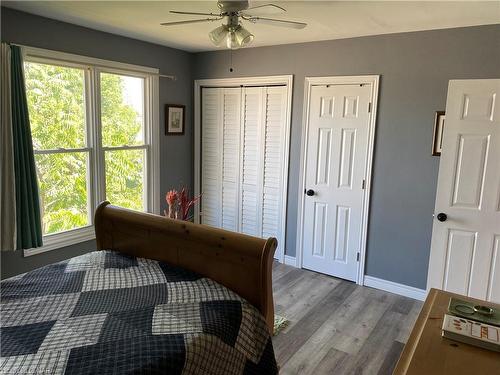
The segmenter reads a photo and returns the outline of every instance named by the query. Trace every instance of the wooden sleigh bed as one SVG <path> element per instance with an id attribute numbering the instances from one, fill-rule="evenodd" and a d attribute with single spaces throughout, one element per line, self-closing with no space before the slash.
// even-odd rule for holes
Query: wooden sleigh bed
<path id="1" fill-rule="evenodd" d="M 266 240 L 205 226 L 125 209 L 102 202 L 96 210 L 94 223 L 98 250 L 1 281 L 1 340 L 0 373 L 19 374 L 29 373 L 82 374 L 166 373 L 173 374 L 277 374 L 278 369 L 274 355 L 271 338 L 274 320 L 271 273 L 273 256 L 278 242 L 273 238 Z"/>
<path id="2" fill-rule="evenodd" d="M 214 280 L 235 292 L 256 307 L 264 317 L 271 333 L 273 332 L 274 318 L 274 306 L 272 290 L 272 264 L 277 242 L 276 238 L 263 239 L 202 225 L 171 219 L 156 215 L 134 211 L 114 206 L 106 201 L 98 206 L 95 215 L 95 230 L 98 250 L 114 250 L 130 255 L 162 261 L 187 269 Z"/>

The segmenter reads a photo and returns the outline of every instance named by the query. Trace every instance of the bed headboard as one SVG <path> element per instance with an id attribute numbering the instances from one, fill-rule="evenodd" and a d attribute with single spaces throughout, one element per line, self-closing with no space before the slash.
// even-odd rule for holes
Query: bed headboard
<path id="1" fill-rule="evenodd" d="M 274 306 L 272 292 L 272 264 L 277 242 L 276 238 L 263 239 L 202 225 L 171 219 L 156 215 L 134 211 L 115 206 L 106 201 L 98 206 L 95 213 L 95 230 L 98 250 L 115 250 L 131 255 L 158 260 L 183 267 L 212 279 L 234 291 L 251 303 L 263 314 L 272 334 L 274 320 Z"/>

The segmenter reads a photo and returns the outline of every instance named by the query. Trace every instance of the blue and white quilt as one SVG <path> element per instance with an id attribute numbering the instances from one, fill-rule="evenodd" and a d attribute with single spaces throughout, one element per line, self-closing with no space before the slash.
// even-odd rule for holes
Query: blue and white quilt
<path id="1" fill-rule="evenodd" d="M 144 373 L 179 374 L 277 374 L 277 368 L 270 336 L 263 317 L 253 306 L 230 290 L 211 280 L 180 268 L 149 259 L 131 257 L 112 251 L 96 251 L 1 281 L 1 347 L 0 374 L 115 374 Z"/>

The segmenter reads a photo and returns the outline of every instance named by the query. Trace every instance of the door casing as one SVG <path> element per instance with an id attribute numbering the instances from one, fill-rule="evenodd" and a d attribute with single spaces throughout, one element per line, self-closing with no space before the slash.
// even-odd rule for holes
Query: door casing
<path id="1" fill-rule="evenodd" d="M 304 222 L 303 217 L 305 200 L 304 199 L 304 190 L 306 187 L 305 174 L 306 162 L 309 119 L 309 104 L 312 86 L 327 85 L 358 84 L 363 85 L 367 84 L 371 85 L 371 98 L 368 139 L 368 146 L 365 163 L 365 187 L 363 195 L 363 204 L 360 247 L 359 252 L 360 253 L 358 265 L 356 284 L 363 285 L 364 281 L 364 274 L 366 250 L 367 229 L 369 209 L 371 185 L 372 167 L 377 112 L 377 108 L 379 85 L 379 75 L 363 75 L 361 76 L 340 76 L 318 77 L 306 77 L 304 87 L 303 115 L 302 124 L 301 150 L 300 157 L 300 180 L 298 196 L 297 234 L 296 251 L 296 261 L 297 267 L 302 268 L 303 248 L 303 238 Z"/>

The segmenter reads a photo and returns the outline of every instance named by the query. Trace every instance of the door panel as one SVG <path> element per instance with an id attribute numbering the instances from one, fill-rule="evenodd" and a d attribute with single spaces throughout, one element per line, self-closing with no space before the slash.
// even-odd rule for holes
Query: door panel
<path id="1" fill-rule="evenodd" d="M 341 134 L 341 149 L 340 151 L 338 187 L 352 189 L 352 179 L 354 163 L 354 151 L 355 143 L 356 129 L 342 129 Z"/>
<path id="2" fill-rule="evenodd" d="M 265 114 L 263 121 L 262 140 L 264 152 L 262 156 L 263 169 L 262 212 L 262 231 L 261 236 L 265 238 L 274 237 L 280 239 L 278 246 L 278 251 L 284 250 L 284 233 L 282 233 L 282 220 L 286 220 L 282 216 L 281 195 L 287 193 L 282 191 L 283 182 L 285 178 L 283 171 L 285 149 L 285 145 L 283 141 L 285 138 L 285 131 L 287 99 L 286 94 L 285 87 L 267 87 L 263 91 Z"/>
<path id="3" fill-rule="evenodd" d="M 500 119 L 495 103 L 497 95 L 500 90 L 500 80 L 450 80 L 446 109 L 446 119 L 443 136 L 443 150 L 441 156 L 436 199 L 435 213 L 445 213 L 448 218 L 444 221 L 434 220 L 428 278 L 428 286 L 455 292 L 477 298 L 500 302 L 500 290 L 497 259 L 498 255 L 497 242 L 500 231 L 500 211 L 498 207 L 500 176 Z"/>
<path id="4" fill-rule="evenodd" d="M 218 88 L 203 88 L 202 93 L 202 104 L 203 123 L 201 147 L 201 183 L 202 187 L 201 210 L 202 214 L 201 223 L 218 227 L 222 226 L 222 201 L 221 190 L 222 186 L 221 165 L 222 161 L 220 152 L 221 132 L 219 124 L 222 122 L 222 89 Z"/>
<path id="5" fill-rule="evenodd" d="M 223 105 L 222 122 L 222 201 L 222 228 L 234 231 L 238 231 L 239 201 L 238 196 L 240 168 L 239 162 L 240 146 L 240 110 L 241 88 L 224 88 L 222 94 Z"/>
<path id="6" fill-rule="evenodd" d="M 497 93 L 482 93 L 476 92 L 472 94 L 464 93 L 463 96 L 462 119 L 470 121 L 495 121 L 496 110 L 495 105 Z M 498 122 L 498 117 L 496 119 Z"/>
<path id="7" fill-rule="evenodd" d="M 314 224 L 313 251 L 313 255 L 319 257 L 324 258 L 325 254 L 325 247 L 327 240 L 327 232 L 328 204 L 323 203 L 319 202 L 314 202 Z"/>
<path id="8" fill-rule="evenodd" d="M 332 129 L 328 128 L 320 128 L 318 133 L 319 139 L 318 138 L 317 165 L 317 172 L 316 185 L 325 184 L 323 185 L 328 185 L 329 181 L 330 165 L 331 155 Z"/>
<path id="9" fill-rule="evenodd" d="M 444 281 L 445 290 L 460 294 L 467 295 L 469 290 L 470 276 L 470 272 L 476 246 L 476 239 L 477 233 L 468 231 L 458 230 L 449 230 L 446 259 L 447 257 Z"/>
<path id="10" fill-rule="evenodd" d="M 359 97 L 357 96 L 344 96 L 343 117 L 346 118 L 357 118 L 358 116 L 358 109 Z"/>
<path id="11" fill-rule="evenodd" d="M 241 221 L 241 231 L 246 234 L 257 236 L 261 237 L 262 215 L 260 200 L 262 181 L 262 164 L 261 155 L 263 151 L 261 139 L 262 135 L 262 119 L 264 112 L 263 99 L 263 88 L 259 87 L 253 87 L 251 88 L 244 88 L 242 92 L 243 107 L 242 140 L 241 138 L 242 150 L 242 154 L 241 195 L 241 204 L 242 208 Z"/>
<path id="12" fill-rule="evenodd" d="M 485 135 L 480 135 L 460 134 L 457 161 L 455 168 L 455 178 L 453 192 L 453 200 L 452 205 L 455 207 L 480 209 L 481 195 L 482 195 L 486 160 L 489 141 L 489 136 Z"/>
<path id="13" fill-rule="evenodd" d="M 334 257 L 335 261 L 347 262 L 347 258 L 348 238 L 350 222 L 349 218 L 350 214 L 350 207 L 337 206 L 336 229 L 335 242 Z"/>
<path id="14" fill-rule="evenodd" d="M 309 107 L 308 130 L 306 164 L 306 190 L 313 190 L 315 194 L 306 196 L 304 205 L 303 252 L 303 267 L 317 271 L 355 281 L 357 276 L 358 267 L 357 254 L 360 250 L 363 201 L 363 190 L 362 186 L 364 177 L 368 143 L 369 113 L 369 104 L 371 93 L 371 85 L 330 85 L 330 86 L 312 86 Z"/>
<path id="15" fill-rule="evenodd" d="M 500 301 L 500 288 L 496 287 L 500 284 L 500 235 L 496 235 L 493 242 L 493 246 L 491 262 L 491 266 L 490 279 L 488 287 L 488 300 L 495 301 Z"/>

